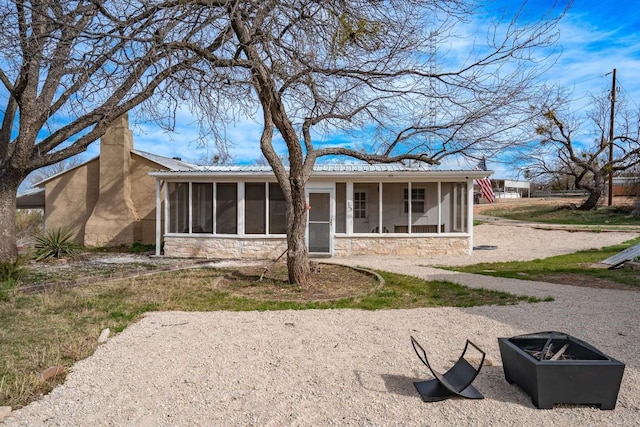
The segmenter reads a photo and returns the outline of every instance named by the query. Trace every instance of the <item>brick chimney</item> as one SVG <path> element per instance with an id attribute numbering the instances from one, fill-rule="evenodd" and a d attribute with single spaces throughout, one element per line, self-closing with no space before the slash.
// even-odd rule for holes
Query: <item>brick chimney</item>
<path id="1" fill-rule="evenodd" d="M 84 246 L 107 246 L 130 245 L 141 238 L 139 219 L 131 197 L 131 180 L 130 176 L 131 158 L 131 151 L 133 147 L 133 137 L 128 125 L 128 117 L 126 113 L 114 122 L 101 139 L 100 146 L 99 169 L 99 196 L 85 227 Z"/>

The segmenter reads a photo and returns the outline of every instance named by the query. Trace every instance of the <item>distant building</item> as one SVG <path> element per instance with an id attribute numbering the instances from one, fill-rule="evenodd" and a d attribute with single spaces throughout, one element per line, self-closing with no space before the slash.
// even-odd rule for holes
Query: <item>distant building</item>
<path id="1" fill-rule="evenodd" d="M 529 181 L 524 181 L 501 179 L 491 179 L 494 190 L 495 196 L 497 199 L 502 198 L 514 198 L 531 197 L 531 185 Z"/>
<path id="2" fill-rule="evenodd" d="M 640 177 L 612 177 L 613 187 L 613 196 L 636 196 L 640 195 Z M 608 190 L 604 192 L 608 194 Z"/>

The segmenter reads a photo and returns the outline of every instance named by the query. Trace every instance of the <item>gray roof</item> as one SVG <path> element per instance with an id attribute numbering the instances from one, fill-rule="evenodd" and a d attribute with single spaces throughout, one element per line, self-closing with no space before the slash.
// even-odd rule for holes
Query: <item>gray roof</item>
<path id="1" fill-rule="evenodd" d="M 362 172 L 418 172 L 433 171 L 427 164 L 418 164 L 409 166 L 401 164 L 373 164 L 373 165 L 361 163 L 328 163 L 326 164 L 316 164 L 314 167 L 314 172 L 335 172 L 339 173 Z M 206 172 L 238 172 L 242 173 L 263 172 L 272 172 L 272 167 L 263 165 L 225 165 L 221 166 L 202 166 L 199 170 Z"/>
<path id="2" fill-rule="evenodd" d="M 178 158 L 170 158 L 150 153 L 135 149 L 132 149 L 131 152 L 147 159 L 162 166 L 171 171 L 195 171 L 200 170 L 204 167 L 199 166 L 189 163 L 185 162 Z"/>
<path id="3" fill-rule="evenodd" d="M 609 265 L 613 268 L 626 262 L 626 261 L 630 261 L 640 256 L 640 243 L 639 243 L 624 250 L 613 256 L 608 258 L 600 263 L 604 264 Z"/>
<path id="4" fill-rule="evenodd" d="M 32 188 L 17 194 L 16 207 L 20 209 L 45 208 L 45 188 Z"/>
<path id="5" fill-rule="evenodd" d="M 163 167 L 170 171 L 197 171 L 202 169 L 202 167 L 182 161 L 182 159 L 170 158 L 150 153 L 135 149 L 131 149 L 131 153 L 138 155 Z M 39 187 L 51 180 L 70 171 L 85 165 L 99 158 L 99 156 L 96 156 L 73 167 L 46 178 L 32 185 L 32 187 Z"/>
<path id="6" fill-rule="evenodd" d="M 493 171 L 450 170 L 434 169 L 425 164 L 404 165 L 400 164 L 375 164 L 371 165 L 362 163 L 330 163 L 315 165 L 313 172 L 314 177 L 353 179 L 377 177 L 387 179 L 401 179 L 405 177 L 444 179 L 450 178 L 454 179 L 465 178 L 477 179 L 491 175 Z M 208 179 L 221 176 L 230 177 L 252 176 L 257 177 L 272 176 L 273 172 L 271 166 L 259 165 L 217 165 L 213 166 L 202 166 L 198 169 L 168 170 L 159 170 L 150 172 L 151 176 L 158 178 L 177 179 L 187 178 L 192 179 Z"/>

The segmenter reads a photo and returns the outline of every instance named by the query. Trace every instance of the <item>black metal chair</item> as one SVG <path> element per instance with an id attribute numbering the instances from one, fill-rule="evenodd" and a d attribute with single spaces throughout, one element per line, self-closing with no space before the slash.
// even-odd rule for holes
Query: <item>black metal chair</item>
<path id="1" fill-rule="evenodd" d="M 467 339 L 463 352 L 457 362 L 446 373 L 442 374 L 435 371 L 429 364 L 426 353 L 422 346 L 411 336 L 412 345 L 418 357 L 429 369 L 435 379 L 413 383 L 424 402 L 433 402 L 440 401 L 455 396 L 459 396 L 471 399 L 483 399 L 484 397 L 476 388 L 471 385 L 479 373 L 483 365 L 486 354 L 476 345 Z M 465 358 L 469 345 L 470 345 L 483 355 L 477 367 L 472 366 Z"/>

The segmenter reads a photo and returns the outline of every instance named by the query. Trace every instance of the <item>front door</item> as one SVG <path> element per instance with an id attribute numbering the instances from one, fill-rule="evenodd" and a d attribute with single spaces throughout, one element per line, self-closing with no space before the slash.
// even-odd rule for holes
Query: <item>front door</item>
<path id="1" fill-rule="evenodd" d="M 325 255 L 331 255 L 332 251 L 332 231 L 331 210 L 332 190 L 311 190 L 308 194 L 308 204 L 309 205 L 307 235 L 308 249 L 310 254 Z"/>

